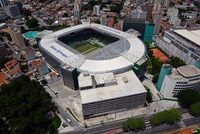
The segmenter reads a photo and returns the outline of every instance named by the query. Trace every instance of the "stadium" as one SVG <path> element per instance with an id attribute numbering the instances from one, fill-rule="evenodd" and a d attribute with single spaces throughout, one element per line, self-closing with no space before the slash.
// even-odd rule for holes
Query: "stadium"
<path id="1" fill-rule="evenodd" d="M 58 70 L 60 70 L 60 64 L 67 64 L 72 67 L 77 68 L 80 73 L 86 71 L 94 73 L 110 72 L 111 71 L 115 73 L 122 72 L 131 68 L 132 68 L 134 63 L 142 59 L 145 54 L 146 50 L 143 42 L 138 39 L 134 34 L 123 32 L 112 28 L 97 24 L 83 24 L 71 27 L 53 33 L 43 38 L 40 43 L 40 48 L 43 54 L 48 61 Z"/>
<path id="2" fill-rule="evenodd" d="M 115 112 L 127 110 L 143 106 L 146 98 L 146 91 L 142 84 L 138 78 L 142 77 L 146 70 L 146 59 L 145 57 L 146 49 L 142 41 L 139 40 L 133 30 L 129 30 L 128 32 L 124 32 L 102 25 L 90 23 L 86 24 L 83 24 L 71 27 L 58 31 L 57 31 L 42 38 L 40 42 L 40 49 L 42 54 L 50 65 L 58 71 L 62 76 L 64 85 L 71 89 L 75 90 L 80 93 L 80 106 L 81 110 L 75 110 L 77 111 L 81 111 L 84 119 L 92 118 L 98 116 L 104 115 Z"/>

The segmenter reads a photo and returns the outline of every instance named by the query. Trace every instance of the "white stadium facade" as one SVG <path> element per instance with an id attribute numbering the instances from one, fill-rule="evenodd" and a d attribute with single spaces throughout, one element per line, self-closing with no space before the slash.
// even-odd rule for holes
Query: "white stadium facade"
<path id="1" fill-rule="evenodd" d="M 146 95 L 146 91 L 138 78 L 141 78 L 146 70 L 146 60 L 145 56 L 146 52 L 146 48 L 142 41 L 136 36 L 132 30 L 124 32 L 105 26 L 93 23 L 89 23 L 85 24 L 82 24 L 57 31 L 42 38 L 40 42 L 40 49 L 47 62 L 53 67 L 62 75 L 64 83 L 66 86 L 80 93 L 82 105 L 83 116 L 85 119 L 93 117 L 134 108 L 141 106 L 145 103 Z"/>

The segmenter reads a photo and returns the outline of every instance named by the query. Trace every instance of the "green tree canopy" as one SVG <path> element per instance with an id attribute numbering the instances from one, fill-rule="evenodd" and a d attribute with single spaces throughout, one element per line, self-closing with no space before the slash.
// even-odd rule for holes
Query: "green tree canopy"
<path id="1" fill-rule="evenodd" d="M 36 19 L 32 17 L 32 18 L 27 20 L 26 25 L 30 28 L 37 28 L 39 26 L 38 21 L 37 19 L 36 21 Z"/>
<path id="2" fill-rule="evenodd" d="M 177 68 L 181 66 L 186 65 L 184 61 L 177 57 L 171 57 L 169 61 L 167 62 L 175 68 Z"/>
<path id="3" fill-rule="evenodd" d="M 196 103 L 191 105 L 189 111 L 191 115 L 196 116 L 200 116 L 200 102 L 198 102 Z"/>
<path id="4" fill-rule="evenodd" d="M 128 120 L 124 122 L 122 128 L 123 126 L 123 131 L 125 132 L 129 131 L 133 131 L 141 129 L 144 129 L 145 127 L 145 123 L 143 119 L 137 118 L 132 118 L 128 119 Z"/>
<path id="5" fill-rule="evenodd" d="M 20 11 L 22 15 L 24 15 L 26 17 L 31 16 L 31 11 L 25 8 L 22 8 Z"/>
<path id="6" fill-rule="evenodd" d="M 0 56 L 0 68 L 4 68 L 5 66 L 3 65 L 11 59 L 9 58 L 8 58 Z"/>
<path id="7" fill-rule="evenodd" d="M 153 101 L 152 96 L 152 94 L 149 88 L 145 87 L 147 91 L 147 94 L 146 99 L 148 103 L 151 103 Z"/>
<path id="8" fill-rule="evenodd" d="M 200 102 L 200 93 L 196 91 L 188 89 L 189 90 L 181 90 L 178 95 L 178 100 L 181 105 L 181 106 L 186 107 L 188 107 L 193 104 L 197 102 Z"/>
<path id="9" fill-rule="evenodd" d="M 114 5 L 110 7 L 112 13 L 113 12 L 118 13 L 119 14 L 122 8 L 122 6 L 117 4 L 118 5 Z"/>
<path id="10" fill-rule="evenodd" d="M 47 116 L 50 111 L 54 111 L 56 108 L 52 102 L 51 103 L 51 98 L 48 93 L 46 93 L 44 88 L 43 87 L 39 82 L 32 80 L 28 79 L 30 78 L 26 76 L 22 76 L 13 80 L 8 84 L 1 87 L 0 96 L 0 119 L 5 118 L 4 124 L 8 125 L 9 129 L 12 133 L 21 134 L 39 134 L 52 133 L 56 132 L 56 127 L 58 127 L 59 126 L 55 123 L 55 119 L 49 118 L 49 116 Z M 56 121 L 58 120 L 57 118 Z M 51 127 L 54 126 L 53 128 Z"/>
<path id="11" fill-rule="evenodd" d="M 180 120 L 181 118 L 181 114 L 175 109 L 169 109 L 171 110 L 166 110 L 153 115 L 150 119 L 151 126 L 152 125 L 158 125 L 164 123 L 166 123 L 171 124 L 176 122 Z"/>

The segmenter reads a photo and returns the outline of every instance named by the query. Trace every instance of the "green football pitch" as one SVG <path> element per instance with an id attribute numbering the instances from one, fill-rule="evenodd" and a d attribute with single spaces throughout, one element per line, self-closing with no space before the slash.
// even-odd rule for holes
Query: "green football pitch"
<path id="1" fill-rule="evenodd" d="M 100 45 L 96 43 L 91 41 L 89 41 L 85 42 L 79 43 L 74 46 L 74 49 L 78 51 L 83 54 L 87 54 L 93 51 L 103 47 L 103 46 Z"/>

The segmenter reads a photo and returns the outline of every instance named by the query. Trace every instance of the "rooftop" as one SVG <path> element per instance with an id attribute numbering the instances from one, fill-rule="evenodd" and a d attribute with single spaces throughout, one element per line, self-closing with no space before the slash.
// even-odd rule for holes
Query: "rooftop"
<path id="1" fill-rule="evenodd" d="M 4 74 L 0 72 L 0 86 L 6 83 L 5 79 Z"/>
<path id="2" fill-rule="evenodd" d="M 177 68 L 177 71 L 182 75 L 187 78 L 187 77 L 191 77 L 200 76 L 200 69 L 199 69 L 194 66 L 190 65 L 185 65 L 187 66 L 182 66 Z"/>
<path id="3" fill-rule="evenodd" d="M 195 30 L 191 31 L 184 29 L 180 29 L 178 30 L 174 30 L 174 32 L 189 40 L 193 42 L 199 46 L 200 46 L 200 30 Z"/>
<path id="4" fill-rule="evenodd" d="M 81 90 L 80 92 L 82 104 L 84 104 L 101 101 L 106 100 L 123 97 L 133 95 L 139 94 L 146 93 L 146 90 L 133 71 L 129 71 L 124 73 L 116 75 L 115 74 L 116 81 L 117 79 L 117 84 L 115 85 L 105 87 L 101 87 L 87 90 Z"/>

